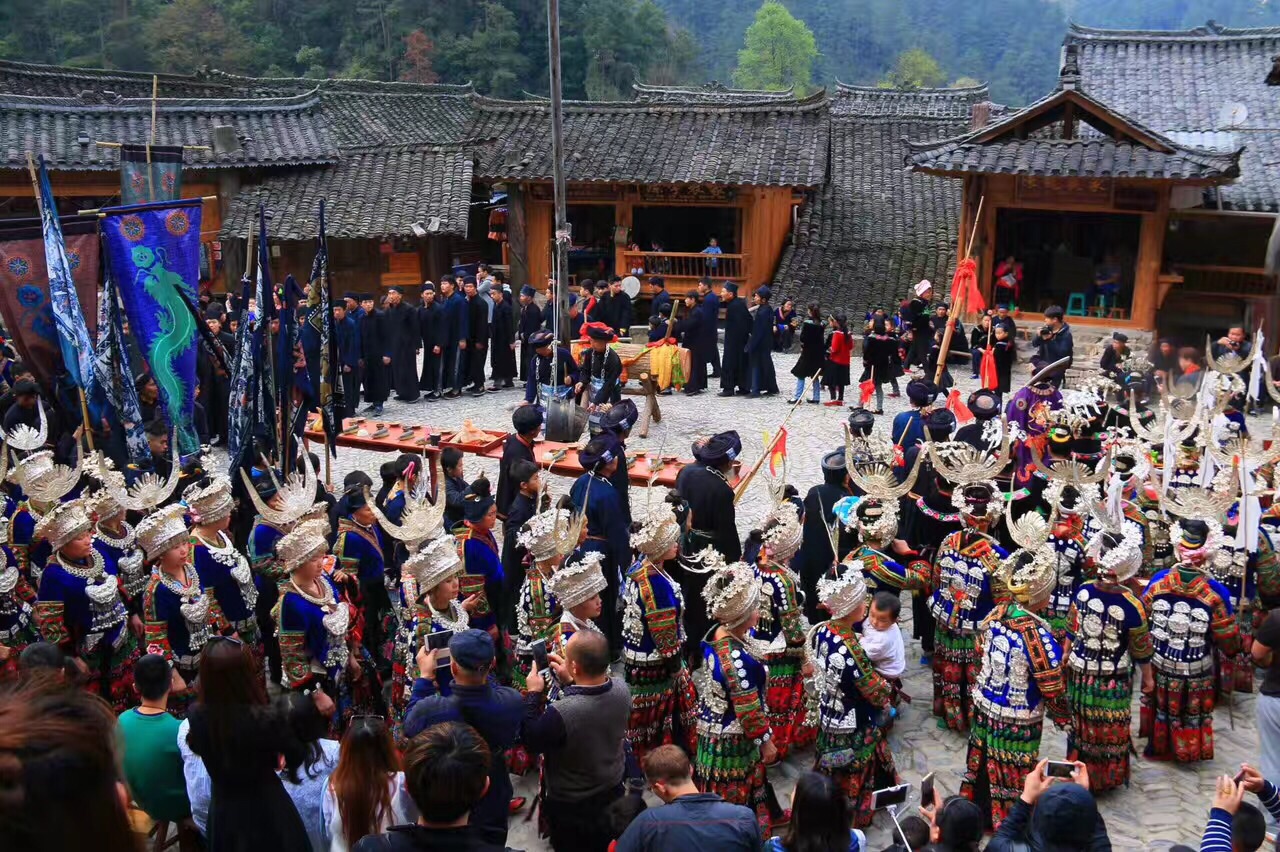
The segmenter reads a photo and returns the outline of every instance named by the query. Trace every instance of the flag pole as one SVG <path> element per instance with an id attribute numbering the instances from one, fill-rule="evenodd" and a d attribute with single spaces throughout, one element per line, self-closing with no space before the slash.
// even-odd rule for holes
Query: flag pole
<path id="1" fill-rule="evenodd" d="M 147 171 L 149 201 L 154 202 L 155 198 L 153 173 L 151 155 L 152 147 L 155 143 L 156 129 L 156 121 L 158 90 L 158 75 L 153 75 L 153 88 L 151 100 L 151 119 L 149 140 L 145 148 Z"/>
<path id="2" fill-rule="evenodd" d="M 92 433 L 92 427 L 87 406 L 87 400 L 82 386 L 77 386 L 85 437 L 87 441 L 89 449 L 92 453 L 95 449 Z M 38 208 L 43 215 L 43 206 L 39 183 L 35 168 L 34 158 L 31 152 L 27 151 L 26 156 L 29 175 L 32 182 L 34 197 Z M 53 215 L 57 216 L 57 211 L 53 210 Z"/>
<path id="3" fill-rule="evenodd" d="M 957 320 L 963 309 L 964 291 L 957 293 L 952 292 L 954 303 L 949 313 L 948 320 L 940 347 L 938 363 L 933 380 L 935 385 L 940 385 L 944 371 L 946 370 L 949 348 Z M 975 214 L 973 226 L 962 261 L 969 260 L 985 200 L 985 195 L 981 197 Z"/>
<path id="4" fill-rule="evenodd" d="M 734 490 L 734 504 L 739 501 L 764 462 L 771 454 L 778 441 L 784 433 L 786 425 L 796 410 L 803 402 L 809 391 L 818 381 L 822 372 L 821 367 L 806 383 L 796 401 L 791 407 L 779 425 L 776 431 L 763 449 L 762 453 L 745 476 L 741 477 Z"/>

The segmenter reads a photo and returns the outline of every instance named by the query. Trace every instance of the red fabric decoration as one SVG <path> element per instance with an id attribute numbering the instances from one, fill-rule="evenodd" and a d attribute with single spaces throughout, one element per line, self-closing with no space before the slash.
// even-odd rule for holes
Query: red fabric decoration
<path id="1" fill-rule="evenodd" d="M 865 407 L 874 396 L 875 388 L 875 383 L 873 379 L 869 379 L 859 384 L 860 394 L 860 404 Z"/>
<path id="2" fill-rule="evenodd" d="M 956 419 L 957 423 L 966 423 L 974 419 L 974 415 L 960 399 L 960 393 L 957 389 L 952 389 L 949 394 L 946 408 L 952 412 Z"/>
<path id="3" fill-rule="evenodd" d="M 978 285 L 977 264 L 976 260 L 972 258 L 966 258 L 959 263 L 953 279 L 951 291 L 953 301 L 958 309 L 980 312 L 985 311 L 986 305 Z"/>
<path id="4" fill-rule="evenodd" d="M 980 376 L 981 388 L 989 390 L 997 390 L 999 386 L 999 381 L 997 368 L 992 347 L 988 346 L 984 350 L 980 363 Z"/>
<path id="5" fill-rule="evenodd" d="M 611 339 L 616 339 L 612 328 L 606 324 L 601 322 L 587 322 L 582 325 L 580 336 L 584 340 L 589 339 L 589 330 L 596 329 L 607 331 L 611 335 Z"/>

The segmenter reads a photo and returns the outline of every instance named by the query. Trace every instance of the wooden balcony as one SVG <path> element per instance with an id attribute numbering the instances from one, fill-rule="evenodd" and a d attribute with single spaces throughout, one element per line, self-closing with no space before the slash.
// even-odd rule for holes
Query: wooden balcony
<path id="1" fill-rule="evenodd" d="M 1187 292 L 1247 296 L 1266 296 L 1275 295 L 1275 285 L 1268 280 L 1260 268 L 1215 265 L 1174 264 L 1175 270 L 1182 277 L 1182 281 L 1173 283 L 1175 288 Z"/>
<path id="2" fill-rule="evenodd" d="M 647 280 L 648 276 L 659 275 L 664 278 L 666 290 L 674 294 L 681 294 L 690 289 L 704 276 L 709 277 L 717 284 L 727 280 L 743 285 L 747 282 L 749 254 L 731 254 L 711 255 L 699 253 L 647 252 L 621 251 L 619 255 L 621 261 L 617 273 L 624 276 L 631 274 L 633 269 L 644 268 L 641 294 L 650 296 L 652 290 Z"/>

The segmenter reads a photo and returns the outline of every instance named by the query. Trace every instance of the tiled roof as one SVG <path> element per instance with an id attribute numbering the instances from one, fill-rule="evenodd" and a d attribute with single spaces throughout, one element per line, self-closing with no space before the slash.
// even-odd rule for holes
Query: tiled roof
<path id="1" fill-rule="evenodd" d="M 1065 39 L 1066 46 L 1077 53 L 1081 90 L 1170 137 L 1180 132 L 1232 132 L 1245 149 L 1240 162 L 1241 179 L 1220 189 L 1222 204 L 1227 209 L 1255 211 L 1280 211 L 1280 172 L 1275 166 L 1280 160 L 1280 91 L 1264 83 L 1276 56 L 1280 54 L 1280 27 L 1232 29 L 1211 24 L 1186 31 L 1127 31 L 1095 29 L 1072 24 Z M 1237 104 L 1244 107 L 1244 111 L 1229 109 Z"/>
<path id="2" fill-rule="evenodd" d="M 1141 145 L 1104 138 L 1064 140 L 1056 139 L 1006 139 L 987 143 L 959 140 L 950 140 L 920 148 L 914 147 L 907 159 L 911 165 L 930 172 L 956 175 L 969 174 L 1004 174 L 1049 177 L 1091 177 L 1196 180 L 1214 180 L 1230 178 L 1239 174 L 1239 154 L 1226 154 L 1180 149 L 1172 153 L 1156 151 Z"/>
<path id="3" fill-rule="evenodd" d="M 63 97 L 74 98 L 87 91 L 97 93 L 109 91 L 126 98 L 151 98 L 154 76 L 158 77 L 159 96 L 163 98 L 213 98 L 242 96 L 235 89 L 219 81 L 189 75 L 159 74 L 102 69 L 55 66 L 0 60 L 0 92 L 49 98 Z M 315 80 L 306 89 L 314 88 Z"/>
<path id="4" fill-rule="evenodd" d="M 821 92 L 804 99 L 769 99 L 714 103 L 565 102 L 564 109 L 564 134 L 567 181 L 603 181 L 811 187 L 822 184 L 826 172 L 828 120 L 825 95 Z M 476 97 L 476 116 L 467 137 L 495 140 L 481 151 L 476 176 L 491 179 L 549 180 L 553 174 L 550 153 L 549 106 L 546 102 L 515 102 Z"/>
<path id="5" fill-rule="evenodd" d="M 633 83 L 633 101 L 644 103 L 707 103 L 711 102 L 730 103 L 769 101 L 786 101 L 795 99 L 794 88 L 789 88 L 782 91 L 769 91 L 730 89 L 715 81 L 711 81 L 702 85 L 690 86 L 657 86 Z"/>
<path id="6" fill-rule="evenodd" d="M 241 143 L 239 150 L 224 155 L 209 151 L 186 151 L 186 162 L 193 167 L 209 168 L 328 163 L 337 160 L 337 146 L 315 92 L 267 99 L 158 99 L 154 142 L 159 145 L 213 146 L 215 126 L 232 125 Z M 25 151 L 43 154 L 52 169 L 105 170 L 118 168 L 118 149 L 93 144 L 97 142 L 146 143 L 151 135 L 152 101 L 148 98 L 74 97 L 56 98 L 0 94 L 0 167 L 25 168 Z"/>
<path id="7" fill-rule="evenodd" d="M 875 306 L 893 307 L 921 278 L 929 278 L 942 289 L 948 288 L 954 263 L 961 189 L 958 181 L 914 173 L 903 163 L 907 148 L 903 138 L 936 139 L 949 137 L 968 128 L 973 107 L 986 101 L 987 88 L 910 92 L 841 86 L 831 96 L 831 180 L 803 210 L 774 280 L 779 291 L 802 305 L 813 303 L 828 309 L 843 308 L 852 318 Z"/>
<path id="8" fill-rule="evenodd" d="M 339 165 L 283 171 L 266 177 L 261 184 L 244 188 L 232 201 L 223 225 L 223 238 L 245 235 L 253 227 L 259 203 L 264 203 L 272 218 L 268 226 L 273 239 L 304 240 L 316 237 L 318 200 L 326 199 L 326 225 L 329 236 L 345 238 L 383 238 L 413 235 L 415 224 L 428 232 L 466 236 L 472 188 L 472 153 L 461 146 L 377 146 L 372 148 L 345 150 Z"/>

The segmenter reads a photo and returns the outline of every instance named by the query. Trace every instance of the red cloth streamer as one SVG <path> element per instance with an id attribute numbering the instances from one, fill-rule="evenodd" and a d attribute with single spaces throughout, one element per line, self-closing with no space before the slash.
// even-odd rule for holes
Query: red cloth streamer
<path id="1" fill-rule="evenodd" d="M 875 383 L 873 379 L 869 379 L 859 384 L 860 394 L 860 404 L 865 407 L 874 396 L 875 388 Z"/>
<path id="2" fill-rule="evenodd" d="M 960 262 L 954 275 L 951 290 L 953 302 L 964 310 L 979 312 L 985 311 L 986 305 L 978 284 L 977 261 L 972 258 L 966 258 Z"/>
<path id="3" fill-rule="evenodd" d="M 606 324 L 601 322 L 588 322 L 583 324 L 580 334 L 580 338 L 585 340 L 589 338 L 589 331 L 593 329 L 598 329 L 610 332 L 611 339 L 616 339 L 612 328 Z"/>
<path id="4" fill-rule="evenodd" d="M 960 393 L 957 389 L 952 389 L 949 394 L 946 408 L 951 411 L 956 419 L 957 423 L 966 423 L 974 419 L 974 415 L 960 399 Z"/>
<path id="5" fill-rule="evenodd" d="M 994 356 L 994 349 L 988 345 L 984 350 L 980 363 L 980 381 L 982 389 L 997 390 L 999 386 L 998 372 Z"/>
<path id="6" fill-rule="evenodd" d="M 770 474 L 774 476 L 778 476 L 780 472 L 782 463 L 785 460 L 787 452 L 787 442 L 788 434 L 786 429 L 782 428 L 776 442 L 774 443 L 769 461 Z"/>

